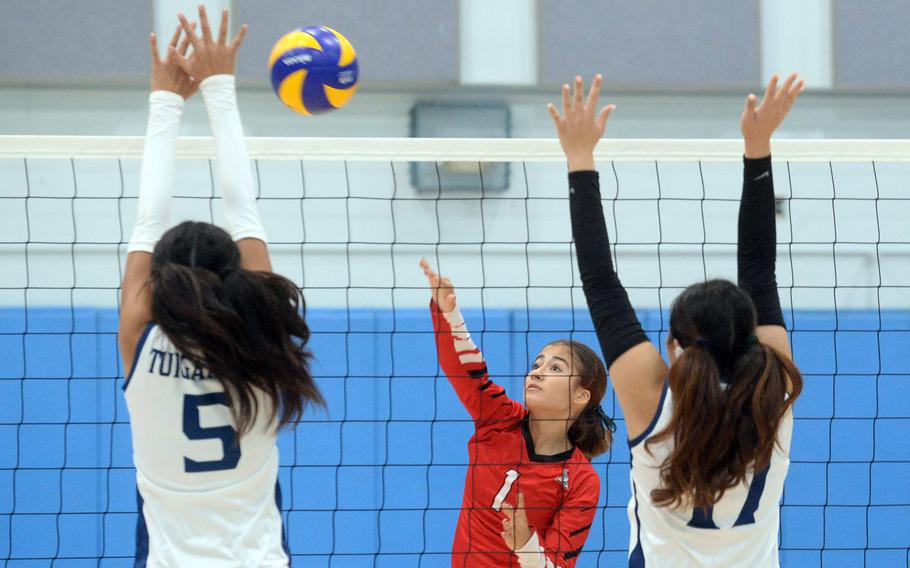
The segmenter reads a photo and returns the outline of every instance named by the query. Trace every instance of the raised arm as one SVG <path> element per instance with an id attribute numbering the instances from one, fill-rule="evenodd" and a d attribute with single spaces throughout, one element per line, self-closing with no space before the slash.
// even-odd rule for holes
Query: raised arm
<path id="1" fill-rule="evenodd" d="M 173 184 L 175 157 L 175 144 L 185 99 L 197 91 L 197 83 L 180 68 L 170 52 L 164 59 L 159 59 L 156 34 L 151 34 L 149 39 L 151 55 L 151 93 L 149 97 L 149 115 L 140 176 L 140 185 L 136 222 L 127 249 L 127 259 L 121 289 L 120 317 L 118 327 L 118 342 L 126 376 L 130 373 L 135 348 L 145 326 L 151 319 L 151 293 L 146 284 L 150 276 L 152 253 L 157 242 L 169 226 L 169 205 Z M 169 43 L 169 49 L 184 55 L 190 44 L 187 37 L 177 46 L 182 30 L 179 25 Z M 192 32 L 194 23 L 187 25 Z"/>
<path id="2" fill-rule="evenodd" d="M 769 83 L 760 105 L 754 95 L 749 95 L 740 122 L 745 145 L 743 187 L 738 220 L 738 242 L 737 253 L 738 285 L 750 295 L 757 310 L 757 334 L 761 342 L 771 346 L 788 357 L 792 356 L 781 308 L 775 273 L 776 253 L 776 212 L 772 170 L 770 140 L 773 133 L 783 120 L 804 85 L 803 81 L 797 81 L 797 74 L 792 74 L 779 89 L 776 74 Z"/>
<path id="3" fill-rule="evenodd" d="M 256 204 L 249 158 L 237 102 L 234 72 L 236 55 L 247 30 L 247 25 L 241 26 L 235 37 L 228 42 L 229 10 L 222 11 L 218 36 L 213 38 L 205 8 L 199 6 L 200 35 L 192 34 L 193 54 L 188 58 L 182 57 L 177 60 L 185 71 L 198 79 L 212 129 L 216 152 L 216 170 L 224 199 L 226 228 L 239 247 L 244 270 L 272 271 L 267 248 L 267 238 Z M 178 17 L 185 30 L 191 25 L 181 13 Z"/>
<path id="4" fill-rule="evenodd" d="M 583 101 L 583 85 L 580 77 L 575 77 L 574 96 L 570 99 L 568 84 L 563 86 L 563 117 L 552 104 L 548 106 L 568 161 L 570 212 L 578 265 L 585 295 L 609 373 L 626 421 L 630 440 L 645 431 L 656 413 L 668 369 L 656 347 L 648 340 L 614 269 L 609 250 L 609 239 L 602 208 L 598 174 L 594 169 L 593 151 L 603 134 L 609 114 L 615 107 L 610 104 L 597 113 L 597 105 L 602 78 L 598 74 L 593 83 L 587 98 Z"/>
<path id="5" fill-rule="evenodd" d="M 524 407 L 507 396 L 503 387 L 493 382 L 490 378 L 483 355 L 474 343 L 468 331 L 463 317 L 457 305 L 453 286 L 450 280 L 435 273 L 425 259 L 420 261 L 433 295 L 430 304 L 437 350 L 440 366 L 455 390 L 459 398 L 475 422 L 475 428 L 479 431 L 486 429 L 495 430 L 511 425 L 524 416 Z"/>

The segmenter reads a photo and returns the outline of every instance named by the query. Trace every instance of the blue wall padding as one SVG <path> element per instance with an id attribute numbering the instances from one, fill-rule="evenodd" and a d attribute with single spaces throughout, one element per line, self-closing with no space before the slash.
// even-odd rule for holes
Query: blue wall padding
<path id="1" fill-rule="evenodd" d="M 297 564 L 308 566 L 447 566 L 463 485 L 471 423 L 446 380 L 439 376 L 429 314 L 420 309 L 313 309 L 308 312 L 315 372 L 329 410 L 308 412 L 296 429 L 280 434 L 281 480 L 289 543 Z M 121 392 L 122 374 L 116 344 L 117 313 L 109 309 L 12 307 L 0 312 L 0 566 L 46 566 L 56 556 L 55 566 L 96 566 L 94 558 L 103 557 L 102 566 L 131 566 L 136 504 L 128 419 Z M 805 374 L 805 391 L 797 403 L 791 467 L 782 507 L 781 559 L 784 566 L 896 565 L 906 561 L 910 535 L 910 311 L 797 311 L 789 315 L 795 359 Z M 567 336 L 597 346 L 590 319 L 584 310 L 465 310 L 468 324 L 487 359 L 491 375 L 513 396 L 518 396 L 529 362 L 547 341 Z M 624 424 L 611 388 L 602 404 L 619 422 L 614 450 L 594 461 L 602 481 L 601 507 L 578 566 L 624 566 L 629 532 L 625 508 L 630 495 Z M 662 345 L 667 315 L 654 310 L 638 313 L 651 339 Z"/>

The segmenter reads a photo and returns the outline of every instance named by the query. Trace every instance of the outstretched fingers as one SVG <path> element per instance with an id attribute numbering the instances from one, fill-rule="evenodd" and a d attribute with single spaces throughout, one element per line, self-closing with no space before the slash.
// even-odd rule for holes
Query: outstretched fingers
<path id="1" fill-rule="evenodd" d="M 775 95 L 777 97 L 785 97 L 789 96 L 790 91 L 797 78 L 798 73 L 793 73 L 785 80 L 784 84 L 778 91 Z"/>
<path id="2" fill-rule="evenodd" d="M 169 58 L 172 58 L 186 75 L 193 76 L 192 69 L 192 65 L 189 58 L 185 56 L 185 51 L 182 53 L 176 48 L 172 46 L 168 46 Z M 191 40 L 189 44 L 193 44 Z"/>
<path id="3" fill-rule="evenodd" d="M 756 111 L 757 103 L 757 98 L 755 94 L 748 94 L 745 105 L 745 112 L 752 114 Z"/>
<path id="4" fill-rule="evenodd" d="M 616 105 L 610 104 L 601 109 L 596 122 L 598 128 L 602 131 L 605 129 L 608 118 L 611 112 L 616 109 Z"/>
<path id="5" fill-rule="evenodd" d="M 229 12 L 226 8 L 222 11 L 222 15 L 219 29 L 218 40 L 218 44 L 225 45 L 227 41 L 228 27 L 229 16 Z"/>
<path id="6" fill-rule="evenodd" d="M 168 44 L 169 47 L 172 46 L 176 47 L 178 43 L 179 38 L 182 31 L 182 26 L 178 24 L 176 27 L 175 31 L 170 40 Z"/>
<path id="7" fill-rule="evenodd" d="M 771 77 L 771 78 L 766 88 L 763 98 L 763 102 L 772 98 L 773 98 L 777 91 L 777 84 L 779 80 L 779 76 L 776 74 Z"/>
<path id="8" fill-rule="evenodd" d="M 601 89 L 602 79 L 602 74 L 596 74 L 592 82 L 588 95 L 586 105 L 586 109 L 593 114 L 595 112 Z"/>
<path id="9" fill-rule="evenodd" d="M 231 49 L 236 50 L 239 48 L 248 30 L 248 25 L 244 24 L 240 26 L 240 27 L 237 33 L 231 42 L 230 47 Z"/>
<path id="10" fill-rule="evenodd" d="M 561 127 L 561 118 L 556 108 L 552 103 L 548 103 L 547 109 L 552 119 L 558 131 Z"/>
<path id="11" fill-rule="evenodd" d="M 439 275 L 433 271 L 432 267 L 431 267 L 426 259 L 421 259 L 420 264 L 431 288 L 435 290 L 440 288 L 441 283 L 441 279 Z"/>
<path id="12" fill-rule="evenodd" d="M 191 24 L 183 13 L 178 13 L 178 19 L 183 30 L 195 50 L 199 50 L 199 38 L 195 32 L 195 23 Z"/>
<path id="13" fill-rule="evenodd" d="M 188 36 L 184 36 L 183 40 L 180 43 L 176 51 L 182 56 L 186 57 L 186 56 L 191 45 L 190 39 Z M 196 22 L 192 22 L 190 26 L 195 30 Z"/>
<path id="14" fill-rule="evenodd" d="M 157 41 L 156 34 L 150 33 L 149 37 L 150 53 L 151 61 L 153 68 L 160 64 L 160 60 L 158 52 Z"/>
<path id="15" fill-rule="evenodd" d="M 581 76 L 577 75 L 574 82 L 574 91 L 573 110 L 577 111 L 582 108 L 583 102 L 583 93 L 584 89 L 583 80 Z"/>
<path id="16" fill-rule="evenodd" d="M 204 6 L 200 4 L 198 8 L 200 27 L 201 25 L 201 32 L 203 40 L 207 43 L 212 43 L 213 39 L 212 40 L 211 28 L 208 19 L 206 10 Z"/>
<path id="17" fill-rule="evenodd" d="M 785 110 L 788 111 L 804 88 L 805 84 L 804 80 L 800 80 L 794 85 L 791 88 L 788 92 L 785 101 Z"/>

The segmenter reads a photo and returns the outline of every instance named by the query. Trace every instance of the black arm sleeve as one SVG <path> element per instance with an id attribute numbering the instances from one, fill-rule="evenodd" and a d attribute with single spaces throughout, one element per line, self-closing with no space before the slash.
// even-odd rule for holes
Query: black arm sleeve
<path id="1" fill-rule="evenodd" d="M 737 249 L 738 285 L 750 295 L 757 309 L 758 325 L 776 325 L 785 326 L 779 298 L 775 273 L 776 251 L 776 217 L 771 160 L 769 156 L 761 159 L 744 159 L 743 189 L 738 220 L 738 245 Z"/>
<path id="2" fill-rule="evenodd" d="M 607 367 L 629 349 L 648 340 L 629 301 L 628 296 L 614 270 L 609 249 L 609 240 L 602 208 L 598 174 L 595 170 L 569 173 L 571 221 L 578 265 L 587 302 Z"/>

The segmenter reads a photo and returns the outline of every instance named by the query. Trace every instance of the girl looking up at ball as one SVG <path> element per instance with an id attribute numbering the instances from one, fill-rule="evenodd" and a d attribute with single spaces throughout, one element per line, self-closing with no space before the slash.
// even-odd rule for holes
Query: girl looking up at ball
<path id="1" fill-rule="evenodd" d="M 594 520 L 600 492 L 600 480 L 589 459 L 608 451 L 615 427 L 600 405 L 606 389 L 606 369 L 592 349 L 572 340 L 559 340 L 543 346 L 524 381 L 524 405 L 507 397 L 505 390 L 490 379 L 483 356 L 474 343 L 456 301 L 455 290 L 450 280 L 435 273 L 425 259 L 420 261 L 432 292 L 430 305 L 440 365 L 474 422 L 474 434 L 468 443 L 469 464 L 452 554 L 452 567 L 464 568 L 519 566 L 525 568 L 574 567 Z"/>
<path id="2" fill-rule="evenodd" d="M 151 36 L 152 65 L 149 121 L 142 164 L 137 219 L 130 242 L 122 288 L 118 340 L 126 376 L 125 397 L 130 417 L 138 496 L 135 565 L 146 567 L 278 567 L 290 565 L 279 506 L 277 429 L 298 419 L 307 404 L 324 402 L 309 371 L 308 327 L 301 313 L 303 298 L 293 282 L 272 272 L 265 235 L 254 198 L 251 172 L 237 105 L 233 76 L 235 57 L 246 30 L 245 26 L 228 42 L 228 11 L 223 12 L 218 37 L 213 37 L 204 8 L 199 7 L 200 36 L 182 14 L 165 59 L 158 58 L 155 35 Z M 185 99 L 193 95 L 200 87 L 214 134 L 218 178 L 223 192 L 227 231 L 208 223 L 186 221 L 168 230 L 168 213 L 175 158 L 175 141 Z"/>
<path id="3" fill-rule="evenodd" d="M 748 97 L 740 120 L 745 150 L 738 228 L 737 283 L 716 279 L 690 285 L 671 304 L 667 341 L 668 365 L 644 333 L 613 266 L 593 150 L 603 134 L 612 105 L 597 109 L 601 78 L 597 76 L 586 98 L 580 76 L 575 81 L 573 97 L 567 84 L 563 88 L 563 114 L 548 106 L 568 162 L 570 213 L 580 275 L 590 312 L 627 426 L 630 446 L 632 498 L 627 508 L 631 525 L 629 567 L 709 567 L 778 568 L 779 505 L 788 469 L 793 422 L 792 406 L 804 384 L 792 357 L 775 278 L 776 234 L 770 139 L 804 86 L 794 73 L 779 88 L 777 76 L 771 79 L 760 104 L 754 94 Z"/>

